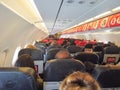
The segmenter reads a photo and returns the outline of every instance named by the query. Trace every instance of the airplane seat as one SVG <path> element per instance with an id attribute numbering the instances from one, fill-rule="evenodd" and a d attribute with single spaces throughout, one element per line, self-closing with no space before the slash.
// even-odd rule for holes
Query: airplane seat
<path id="1" fill-rule="evenodd" d="M 38 46 L 44 46 L 46 49 L 47 47 L 46 43 L 42 42 L 37 42 L 33 45 Z"/>
<path id="2" fill-rule="evenodd" d="M 102 64 L 103 60 L 104 54 L 103 52 L 92 52 L 98 55 L 99 57 L 99 63 L 97 64 Z"/>
<path id="3" fill-rule="evenodd" d="M 118 62 L 119 58 L 119 48 L 116 46 L 109 46 L 104 49 L 104 54 L 103 63 L 112 64 L 116 64 Z"/>
<path id="4" fill-rule="evenodd" d="M 49 50 L 48 50 L 45 55 L 44 62 L 47 62 L 48 60 L 55 59 L 55 57 L 56 53 L 63 49 L 64 48 L 53 48 Z"/>
<path id="5" fill-rule="evenodd" d="M 7 68 L 9 67 L 3 67 L 5 68 L 0 68 L 0 90 L 37 90 L 35 75 L 35 71 L 31 68 L 23 67 L 25 68 L 15 68 L 11 67 Z"/>
<path id="6" fill-rule="evenodd" d="M 43 54 L 41 50 L 37 49 L 25 48 L 26 49 L 21 49 L 18 54 L 18 57 L 23 54 L 29 54 L 31 57 L 32 55 L 32 57 L 34 60 L 35 67 L 36 71 L 40 74 L 43 74 Z"/>
<path id="7" fill-rule="evenodd" d="M 44 44 L 40 43 L 36 43 L 35 46 L 36 47 L 41 50 L 42 50 L 44 54 L 45 54 L 47 46 Z"/>
<path id="8" fill-rule="evenodd" d="M 95 68 L 92 74 L 95 79 L 97 80 L 100 85 L 102 89 L 102 90 L 106 89 L 115 90 L 120 90 L 120 66 L 109 66 L 101 65 L 103 66 L 99 66 Z"/>
<path id="9" fill-rule="evenodd" d="M 98 46 L 100 45 L 96 46 L 93 48 L 93 52 L 103 52 L 103 46 Z"/>
<path id="10" fill-rule="evenodd" d="M 72 45 L 71 45 L 67 47 L 67 50 L 72 54 L 73 52 L 73 54 L 77 52 L 82 52 L 83 50 L 83 48 L 78 46 Z"/>
<path id="11" fill-rule="evenodd" d="M 75 54 L 74 57 L 74 58 L 79 60 L 83 62 L 83 63 L 87 61 L 92 62 L 90 63 L 98 64 L 99 62 L 99 56 L 97 54 L 93 53 L 79 52 Z"/>
<path id="12" fill-rule="evenodd" d="M 105 54 L 118 54 L 119 52 L 119 47 L 115 46 L 109 46 L 105 48 L 104 51 Z"/>
<path id="13" fill-rule="evenodd" d="M 47 51 L 51 50 L 49 49 L 61 48 L 63 47 L 59 45 L 49 45 L 46 50 Z"/>
<path id="14" fill-rule="evenodd" d="M 59 90 L 59 86 L 62 80 L 67 76 L 75 71 L 83 71 L 83 72 L 85 71 L 85 67 L 83 63 L 82 62 L 78 60 L 66 59 L 61 59 L 63 60 L 59 59 L 52 59 L 54 60 L 47 61 L 44 68 L 44 82 L 45 80 L 44 85 L 44 90 Z"/>

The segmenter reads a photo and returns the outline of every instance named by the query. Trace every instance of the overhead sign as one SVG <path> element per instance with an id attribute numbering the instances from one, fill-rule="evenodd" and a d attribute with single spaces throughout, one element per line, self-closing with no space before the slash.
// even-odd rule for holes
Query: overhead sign
<path id="1" fill-rule="evenodd" d="M 77 26 L 73 28 L 63 32 L 63 34 L 68 34 L 77 32 L 81 32 L 95 30 L 103 28 L 109 28 L 113 27 L 120 26 L 120 13 L 116 13 L 118 14 L 114 14 L 100 19 L 90 22 L 86 23 L 82 25 Z"/>

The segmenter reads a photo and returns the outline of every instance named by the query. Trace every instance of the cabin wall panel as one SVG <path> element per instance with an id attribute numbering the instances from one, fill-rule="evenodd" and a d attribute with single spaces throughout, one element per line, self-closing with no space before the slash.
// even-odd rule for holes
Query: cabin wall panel
<path id="1" fill-rule="evenodd" d="M 16 14 L 1 4 L 0 5 L 0 52 L 5 52 L 3 51 L 8 50 L 7 53 L 7 55 L 3 64 L 5 64 L 2 66 L 9 66 L 13 65 L 11 64 L 15 49 L 16 49 L 16 47 L 23 45 L 23 46 L 27 44 L 27 43 L 31 43 L 36 39 L 40 39 L 38 38 L 42 39 L 47 36 L 47 34 L 34 26 L 34 25 L 26 21 Z M 3 57 L 4 55 L 5 54 L 1 54 L 0 56 Z"/>

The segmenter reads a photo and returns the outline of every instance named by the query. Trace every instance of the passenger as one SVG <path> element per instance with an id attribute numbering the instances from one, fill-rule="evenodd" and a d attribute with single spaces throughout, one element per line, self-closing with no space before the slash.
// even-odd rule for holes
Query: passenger
<path id="1" fill-rule="evenodd" d="M 70 59 L 71 57 L 70 52 L 69 54 L 68 50 L 64 49 L 62 50 L 61 50 L 58 52 L 57 53 L 55 56 L 56 59 Z"/>
<path id="2" fill-rule="evenodd" d="M 84 51 L 84 52 L 88 53 L 92 53 L 93 51 L 93 45 L 91 44 L 86 44 Z"/>
<path id="3" fill-rule="evenodd" d="M 20 56 L 17 60 L 15 64 L 16 67 L 29 67 L 34 69 L 35 70 L 34 60 L 33 60 L 31 56 L 27 54 L 24 54 Z M 43 90 L 43 81 L 37 73 L 36 72 L 37 81 L 36 79 L 37 83 L 38 90 Z"/>
<path id="4" fill-rule="evenodd" d="M 71 74 L 63 80 L 60 86 L 59 90 L 101 90 L 100 86 L 99 85 L 95 79 L 89 74 L 84 72 L 76 71 L 78 72 L 75 72 Z"/>
<path id="5" fill-rule="evenodd" d="M 61 45 L 60 46 L 57 42 L 57 40 L 53 40 L 49 46 L 47 47 L 47 51 L 53 48 L 62 48 Z"/>

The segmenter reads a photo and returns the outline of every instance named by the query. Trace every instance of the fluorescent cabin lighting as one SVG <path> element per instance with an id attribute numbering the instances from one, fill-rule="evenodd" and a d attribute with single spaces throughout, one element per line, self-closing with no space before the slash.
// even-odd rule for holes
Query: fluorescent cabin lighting
<path id="1" fill-rule="evenodd" d="M 120 11 L 120 6 L 118 7 L 117 7 L 111 10 L 111 11 L 116 12 L 116 11 Z"/>
<path id="2" fill-rule="evenodd" d="M 96 19 L 98 19 L 107 15 L 111 14 L 111 11 L 108 11 L 106 12 L 94 17 Z"/>
<path id="3" fill-rule="evenodd" d="M 83 22 L 86 23 L 94 20 L 94 18 L 91 18 L 85 21 Z"/>
<path id="4" fill-rule="evenodd" d="M 109 30 L 104 31 L 108 33 L 112 31 Z"/>

